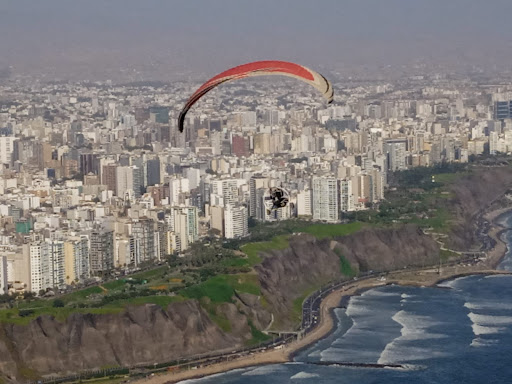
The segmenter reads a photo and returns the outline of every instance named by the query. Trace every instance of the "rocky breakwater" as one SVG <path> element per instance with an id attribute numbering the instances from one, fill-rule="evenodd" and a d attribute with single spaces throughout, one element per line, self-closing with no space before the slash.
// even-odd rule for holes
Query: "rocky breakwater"
<path id="1" fill-rule="evenodd" d="M 366 228 L 351 235 L 330 239 L 319 240 L 310 235 L 304 234 L 291 237 L 289 249 L 269 251 L 261 264 L 256 266 L 263 295 L 268 303 L 268 309 L 275 315 L 275 329 L 292 329 L 298 325 L 298 319 L 294 317 L 294 302 L 304 297 L 304 293 L 315 289 L 333 280 L 351 276 L 346 272 L 385 271 L 393 270 L 409 266 L 422 266 L 435 264 L 439 259 L 439 246 L 431 237 L 426 235 L 415 225 L 407 225 L 394 228 Z M 347 269 L 347 261 L 351 267 Z"/>

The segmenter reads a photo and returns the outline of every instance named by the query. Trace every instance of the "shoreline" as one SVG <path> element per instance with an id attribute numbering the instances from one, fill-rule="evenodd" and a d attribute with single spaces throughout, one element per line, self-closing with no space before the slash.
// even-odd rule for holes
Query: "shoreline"
<path id="1" fill-rule="evenodd" d="M 497 222 L 500 217 L 512 211 L 512 206 L 487 212 L 481 216 L 490 222 L 488 235 L 496 241 L 495 247 L 488 252 L 486 260 L 474 265 L 465 265 L 441 266 L 441 271 L 436 267 L 413 271 L 403 270 L 388 273 L 386 281 L 382 281 L 377 277 L 355 281 L 347 287 L 342 287 L 326 296 L 321 302 L 320 307 L 319 325 L 303 338 L 287 344 L 281 349 L 267 350 L 220 363 L 216 363 L 195 369 L 182 370 L 155 375 L 149 378 L 137 379 L 130 382 L 144 381 L 149 384 L 172 384 L 187 380 L 196 379 L 241 369 L 260 366 L 293 362 L 293 358 L 303 350 L 310 347 L 336 330 L 334 309 L 339 307 L 353 296 L 357 296 L 367 290 L 391 284 L 406 286 L 425 286 L 434 287 L 442 282 L 469 275 L 486 274 L 508 274 L 508 272 L 495 270 L 507 252 L 507 246 L 500 236 L 507 229 Z"/>

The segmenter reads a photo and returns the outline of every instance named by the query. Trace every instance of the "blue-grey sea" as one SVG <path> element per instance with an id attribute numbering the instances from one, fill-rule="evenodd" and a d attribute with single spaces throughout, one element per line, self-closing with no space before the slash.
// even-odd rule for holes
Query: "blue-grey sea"
<path id="1" fill-rule="evenodd" d="M 353 384 L 380 383 L 386 384 L 409 383 L 512 383 L 512 276 L 481 276 L 475 275 L 444 282 L 436 288 L 430 287 L 421 288 L 390 286 L 370 290 L 351 298 L 346 309 L 335 309 L 338 325 L 335 331 L 299 355 L 293 363 L 246 368 L 204 378 L 185 381 L 189 383 L 233 383 L 248 384 L 279 383 L 348 383 Z M 402 364 L 403 368 L 369 368 L 313 365 L 318 361 L 393 364 Z M 502 269 L 512 270 L 512 252 L 508 251 L 501 265 Z M 512 228 L 512 214 L 501 218 L 506 227 Z M 502 234 L 508 245 L 512 243 L 512 230 Z"/>

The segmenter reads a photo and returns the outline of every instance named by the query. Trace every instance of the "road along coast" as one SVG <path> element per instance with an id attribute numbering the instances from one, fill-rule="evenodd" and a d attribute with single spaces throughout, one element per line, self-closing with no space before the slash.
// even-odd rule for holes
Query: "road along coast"
<path id="1" fill-rule="evenodd" d="M 500 235 L 505 229 L 496 222 L 499 217 L 512 209 L 508 207 L 483 214 L 484 219 L 490 221 L 490 225 L 487 235 L 495 241 L 494 247 L 487 252 L 486 259 L 475 263 L 466 263 L 443 265 L 421 269 L 395 271 L 386 274 L 385 280 L 381 277 L 370 277 L 349 282 L 325 296 L 321 302 L 319 312 L 319 321 L 316 327 L 302 338 L 280 346 L 276 349 L 272 348 L 242 356 L 229 356 L 217 358 L 214 363 L 208 362 L 192 364 L 167 372 L 131 382 L 141 382 L 152 384 L 176 383 L 184 380 L 202 377 L 227 372 L 232 370 L 262 365 L 290 362 L 297 353 L 326 336 L 335 329 L 336 323 L 332 313 L 334 309 L 340 306 L 341 301 L 369 289 L 389 284 L 394 284 L 408 286 L 435 286 L 441 281 L 474 274 L 509 274 L 505 271 L 499 271 L 495 269 L 505 255 L 507 248 L 506 244 L 501 240 Z"/>

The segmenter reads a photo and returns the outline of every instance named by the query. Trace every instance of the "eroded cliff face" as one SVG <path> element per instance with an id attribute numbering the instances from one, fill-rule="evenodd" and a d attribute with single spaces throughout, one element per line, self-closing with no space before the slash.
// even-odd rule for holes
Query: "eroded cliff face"
<path id="1" fill-rule="evenodd" d="M 348 236 L 327 240 L 318 240 L 314 237 L 309 235 L 300 235 L 292 238 L 288 249 L 271 251 L 261 264 L 256 267 L 263 293 L 281 327 L 292 328 L 297 325 L 296 319 L 291 316 L 294 300 L 300 299 L 305 291 L 317 288 L 332 280 L 343 277 L 340 259 L 340 254 L 348 260 L 355 271 L 386 271 L 401 268 L 405 266 L 421 266 L 435 264 L 439 259 L 439 246 L 432 238 L 426 235 L 414 225 L 406 225 L 398 228 L 388 229 L 367 228 Z"/>
<path id="2" fill-rule="evenodd" d="M 455 197 L 448 202 L 450 211 L 454 213 L 455 219 L 451 224 L 450 235 L 447 239 L 446 243 L 449 247 L 460 250 L 467 250 L 476 243 L 474 221 L 474 217 L 480 210 L 484 209 L 493 201 L 501 197 L 508 189 L 512 188 L 512 168 L 507 166 L 505 167 L 483 167 L 470 175 L 463 177 L 454 184 L 451 189 Z"/>
<path id="3" fill-rule="evenodd" d="M 166 310 L 151 304 L 129 308 L 124 314 L 114 315 L 72 314 L 63 325 L 50 316 L 42 316 L 25 326 L 8 324 L 3 326 L 3 334 L 0 340 L 0 373 L 13 377 L 19 376 L 21 367 L 27 367 L 39 374 L 63 374 L 109 366 L 128 366 L 137 364 L 169 361 L 215 350 L 220 350 L 243 344 L 243 336 L 234 332 L 228 335 L 212 322 L 206 313 L 197 302 L 191 301 L 170 304 Z M 240 319 L 232 318 L 235 330 L 244 328 L 239 323 Z M 241 322 L 247 322 L 245 318 Z"/>

